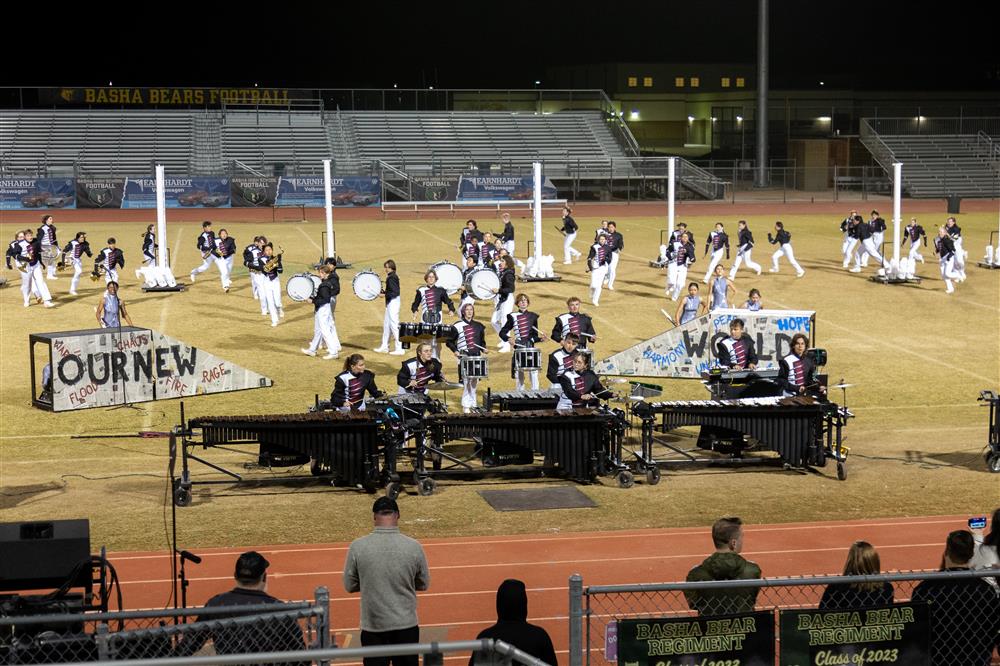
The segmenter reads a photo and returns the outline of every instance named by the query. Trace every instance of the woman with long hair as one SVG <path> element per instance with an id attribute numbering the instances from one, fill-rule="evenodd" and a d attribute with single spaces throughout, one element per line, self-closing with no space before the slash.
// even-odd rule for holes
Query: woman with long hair
<path id="1" fill-rule="evenodd" d="M 893 588 L 890 582 L 840 583 L 828 585 L 818 607 L 822 610 L 880 606 L 893 604 Z M 856 541 L 850 547 L 844 568 L 843 576 L 876 575 L 880 573 L 880 558 L 874 546 L 864 541 Z"/>
<path id="2" fill-rule="evenodd" d="M 334 407 L 343 412 L 356 411 L 364 411 L 366 407 L 365 396 L 366 391 L 373 399 L 379 397 L 380 392 L 375 383 L 375 375 L 365 368 L 365 360 L 363 356 L 355 353 L 348 356 L 345 360 L 342 373 L 336 377 L 331 397 L 331 401 Z"/>
<path id="3" fill-rule="evenodd" d="M 996 508 L 993 513 L 990 522 L 990 532 L 983 536 L 979 530 L 974 530 L 973 535 L 976 545 L 975 553 L 970 563 L 971 568 L 975 570 L 988 569 L 996 569 L 1000 571 L 1000 537 L 1000 508 Z M 999 587 L 997 578 L 986 578 L 995 588 Z"/>

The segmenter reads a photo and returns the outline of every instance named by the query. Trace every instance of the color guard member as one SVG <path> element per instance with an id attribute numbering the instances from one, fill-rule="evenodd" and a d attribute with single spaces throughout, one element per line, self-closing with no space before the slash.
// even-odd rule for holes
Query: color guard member
<path id="1" fill-rule="evenodd" d="M 790 243 L 791 234 L 785 230 L 782 222 L 779 221 L 775 223 L 775 230 L 776 234 L 773 238 L 770 232 L 768 234 L 768 239 L 771 244 L 779 246 L 779 249 L 772 255 L 772 267 L 769 272 L 775 273 L 779 272 L 778 263 L 779 258 L 784 255 L 796 270 L 799 278 L 803 277 L 805 272 L 795 259 L 793 249 Z"/>
<path id="2" fill-rule="evenodd" d="M 571 264 L 574 257 L 578 258 L 582 256 L 580 252 L 573 247 L 573 243 L 577 235 L 579 227 L 571 215 L 571 210 L 568 205 L 563 207 L 562 214 L 563 225 L 557 229 L 564 234 L 564 264 Z"/>
<path id="3" fill-rule="evenodd" d="M 389 353 L 393 355 L 401 355 L 405 353 L 401 345 L 399 334 L 399 325 L 401 298 L 401 289 L 395 261 L 389 258 L 383 265 L 386 275 L 385 287 L 382 291 L 385 298 L 385 312 L 383 322 L 383 331 L 381 345 L 373 351 L 380 353 Z M 394 350 L 389 352 L 388 345 L 390 336 L 394 338 L 395 342 Z"/>
<path id="4" fill-rule="evenodd" d="M 108 282 L 106 291 L 103 295 L 96 312 L 97 319 L 101 328 L 121 328 L 121 319 L 125 320 L 129 326 L 133 326 L 133 324 L 123 302 L 119 299 L 118 292 L 119 284 L 115 281 Z"/>
<path id="5" fill-rule="evenodd" d="M 83 271 L 83 262 L 82 257 L 85 253 L 88 257 L 92 258 L 93 254 L 86 239 L 86 232 L 78 232 L 73 240 L 69 242 L 63 250 L 64 257 L 68 259 L 73 268 L 74 272 L 71 282 L 69 294 L 78 296 L 77 289 L 80 277 Z"/>
<path id="6" fill-rule="evenodd" d="M 314 297 L 308 300 L 314 305 L 314 336 L 308 348 L 302 348 L 302 352 L 310 356 L 316 356 L 321 342 L 325 344 L 328 353 L 322 359 L 327 360 L 338 358 L 341 347 L 335 326 L 332 309 L 332 303 L 340 293 L 340 282 L 333 265 L 324 264 L 318 270 L 322 280 Z"/>
<path id="7" fill-rule="evenodd" d="M 691 282 L 688 286 L 688 295 L 679 303 L 674 320 L 678 322 L 678 326 L 686 323 L 707 312 L 707 310 L 699 294 L 699 286 L 697 282 Z"/>
<path id="8" fill-rule="evenodd" d="M 718 264 L 715 268 L 715 273 L 710 286 L 710 304 L 709 311 L 725 308 L 729 308 L 728 299 L 730 291 L 735 297 L 735 289 L 731 280 L 726 276 L 724 265 Z"/>
<path id="9" fill-rule="evenodd" d="M 142 266 L 154 266 L 156 263 L 156 251 L 158 247 L 153 230 L 155 225 L 151 224 L 147 226 L 146 232 L 142 236 L 142 243 L 141 254 L 142 258 L 141 263 Z"/>

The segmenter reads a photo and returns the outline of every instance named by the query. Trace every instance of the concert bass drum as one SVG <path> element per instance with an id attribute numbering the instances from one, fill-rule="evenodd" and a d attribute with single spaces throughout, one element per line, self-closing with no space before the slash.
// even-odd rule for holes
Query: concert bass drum
<path id="1" fill-rule="evenodd" d="M 381 279 L 374 271 L 366 270 L 355 275 L 352 281 L 352 287 L 354 292 L 357 297 L 364 301 L 372 301 L 377 299 L 382 291 L 382 284 Z"/>
<path id="2" fill-rule="evenodd" d="M 462 271 L 460 267 L 450 262 L 442 261 L 430 266 L 430 270 L 433 270 L 437 276 L 437 285 L 445 289 L 449 296 L 453 295 L 458 292 L 461 287 L 463 282 Z"/>
<path id="3" fill-rule="evenodd" d="M 470 272 L 466 280 L 465 287 L 466 291 L 478 300 L 489 300 L 493 299 L 500 287 L 500 278 L 494 270 L 487 268 L 477 268 Z"/>
<path id="4" fill-rule="evenodd" d="M 320 277 L 307 273 L 300 273 L 294 275 L 288 279 L 286 286 L 286 293 L 293 301 L 300 302 L 307 301 L 315 296 L 321 281 Z"/>

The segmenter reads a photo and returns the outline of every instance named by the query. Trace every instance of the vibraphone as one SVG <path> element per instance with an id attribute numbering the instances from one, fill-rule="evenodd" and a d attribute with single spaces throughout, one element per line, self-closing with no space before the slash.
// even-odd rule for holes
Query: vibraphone
<path id="1" fill-rule="evenodd" d="M 193 460 L 225 474 L 238 481 L 243 481 L 242 476 L 194 455 L 190 450 L 198 446 L 205 448 L 241 444 L 259 444 L 261 458 L 285 454 L 297 459 L 296 464 L 312 459 L 314 474 L 326 469 L 351 486 L 361 486 L 372 493 L 380 482 L 379 451 L 383 441 L 383 428 L 380 420 L 367 413 L 314 412 L 301 414 L 201 417 L 189 420 L 186 427 L 175 428 L 171 435 L 171 455 L 175 456 L 177 437 L 181 440 L 182 474 L 175 482 L 174 501 L 178 506 L 190 504 L 192 482 L 188 462 Z M 219 481 L 199 481 L 196 483 L 223 483 Z M 200 432 L 200 441 L 194 437 Z"/>
<path id="2" fill-rule="evenodd" d="M 640 403 L 633 406 L 633 413 L 642 419 L 642 452 L 636 455 L 648 477 L 659 475 L 654 471 L 661 464 L 721 462 L 720 458 L 696 458 L 685 450 L 660 442 L 683 457 L 657 460 L 653 458 L 654 431 L 667 432 L 683 426 L 702 426 L 699 447 L 716 450 L 718 441 L 730 440 L 732 463 L 746 462 L 760 464 L 762 459 L 744 459 L 745 437 L 754 438 L 762 449 L 776 451 L 784 463 L 793 467 L 824 466 L 829 458 L 837 460 L 838 478 L 845 479 L 847 448 L 842 446 L 842 428 L 853 414 L 833 403 L 822 402 L 810 397 L 769 397 L 726 400 L 707 400 Z"/>
<path id="3" fill-rule="evenodd" d="M 501 412 L 539 410 L 555 410 L 562 393 L 551 390 L 539 391 L 516 391 L 492 393 L 488 390 L 485 399 L 485 406 L 488 411 L 496 409 Z"/>
<path id="4" fill-rule="evenodd" d="M 619 411 L 601 408 L 562 411 L 546 410 L 504 413 L 442 414 L 430 415 L 425 419 L 426 439 L 418 448 L 415 464 L 419 491 L 424 495 L 433 492 L 435 476 L 480 476 L 504 473 L 496 468 L 509 464 L 532 461 L 535 455 L 539 455 L 569 478 L 583 482 L 593 481 L 601 473 L 627 471 L 620 463 L 621 446 L 626 426 L 623 414 Z M 453 455 L 446 450 L 445 445 L 458 440 L 474 440 L 477 445 L 473 454 L 463 459 Z M 437 464 L 430 470 L 427 463 L 441 460 L 452 463 L 442 470 Z M 478 458 L 482 467 L 473 467 L 470 462 Z M 518 449 L 526 451 L 528 456 L 518 455 Z"/>

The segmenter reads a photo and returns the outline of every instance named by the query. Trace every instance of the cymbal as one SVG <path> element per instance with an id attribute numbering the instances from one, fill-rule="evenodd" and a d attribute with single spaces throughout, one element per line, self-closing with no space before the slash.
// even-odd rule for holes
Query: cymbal
<path id="1" fill-rule="evenodd" d="M 830 387 L 830 388 L 839 389 L 843 389 L 856 386 L 857 385 L 847 383 L 843 383 L 841 384 L 837 384 Z"/>
<path id="2" fill-rule="evenodd" d="M 462 388 L 462 384 L 443 381 L 434 383 L 428 384 L 423 388 L 430 391 L 458 389 Z"/>

